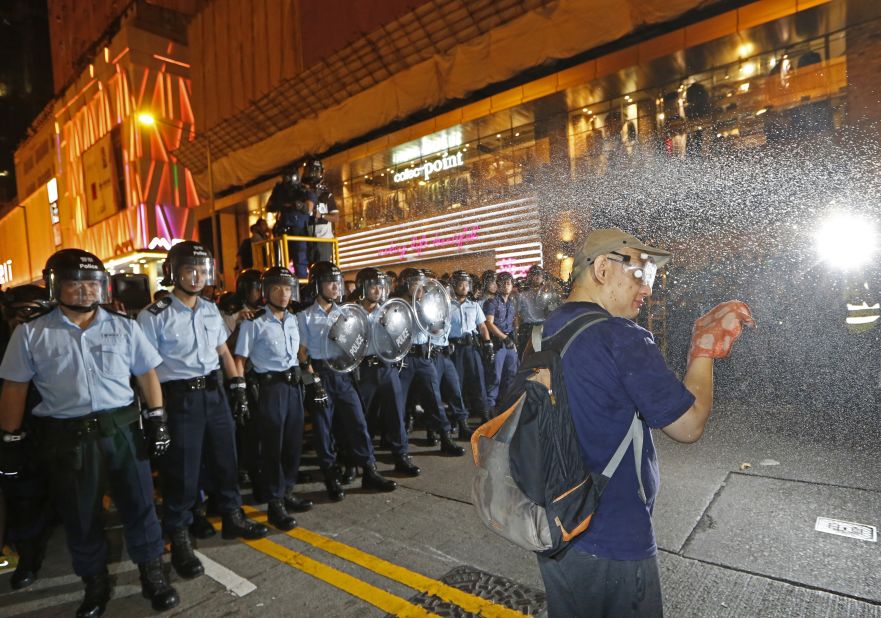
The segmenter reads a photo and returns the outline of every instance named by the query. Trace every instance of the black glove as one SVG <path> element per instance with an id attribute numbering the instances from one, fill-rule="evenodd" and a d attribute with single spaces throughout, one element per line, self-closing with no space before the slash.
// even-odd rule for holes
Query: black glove
<path id="1" fill-rule="evenodd" d="M 516 349 L 516 343 L 513 334 L 508 334 L 503 342 L 504 347 L 508 349 L 512 349 L 512 350 Z"/>
<path id="2" fill-rule="evenodd" d="M 250 411 L 248 403 L 247 390 L 247 385 L 244 377 L 234 377 L 228 380 L 227 385 L 234 418 L 239 426 L 243 426 L 250 418 Z"/>
<path id="3" fill-rule="evenodd" d="M 26 462 L 27 456 L 27 451 L 25 441 L 27 434 L 21 430 L 14 432 L 8 432 L 4 430 L 0 430 L 0 478 L 11 479 L 17 478 L 22 471 Z"/>
<path id="4" fill-rule="evenodd" d="M 328 396 L 319 376 L 314 374 L 304 373 L 304 383 L 306 400 L 319 408 L 328 408 Z M 311 375 L 311 382 L 309 377 Z"/>
<path id="5" fill-rule="evenodd" d="M 456 346 L 453 342 L 449 342 L 447 351 L 449 356 L 451 356 L 455 353 Z"/>
<path id="6" fill-rule="evenodd" d="M 167 424 L 167 417 L 164 408 L 158 407 L 142 411 L 142 423 L 145 436 L 147 438 L 150 448 L 152 457 L 158 457 L 164 454 L 170 445 L 171 439 Z"/>
<path id="7" fill-rule="evenodd" d="M 484 359 L 487 364 L 492 365 L 495 359 L 495 349 L 493 344 L 491 340 L 487 340 L 482 342 L 481 347 L 481 351 Z"/>

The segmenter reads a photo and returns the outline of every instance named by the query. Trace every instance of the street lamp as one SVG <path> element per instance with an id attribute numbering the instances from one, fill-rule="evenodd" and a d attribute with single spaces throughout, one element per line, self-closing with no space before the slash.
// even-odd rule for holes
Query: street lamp
<path id="1" fill-rule="evenodd" d="M 815 235 L 816 247 L 819 257 L 824 261 L 841 270 L 848 270 L 861 267 L 869 263 L 877 250 L 878 244 L 877 233 L 872 221 L 860 216 L 845 212 L 840 212 L 832 215 L 820 225 Z"/>

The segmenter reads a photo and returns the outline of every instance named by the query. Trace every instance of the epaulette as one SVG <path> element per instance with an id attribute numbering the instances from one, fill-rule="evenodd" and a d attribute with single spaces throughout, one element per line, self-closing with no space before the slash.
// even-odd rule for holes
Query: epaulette
<path id="1" fill-rule="evenodd" d="M 251 317 L 247 320 L 252 321 L 266 314 L 266 310 L 265 308 L 261 308 L 253 313 Z"/>
<path id="2" fill-rule="evenodd" d="M 169 307 L 172 301 L 169 295 L 161 298 L 155 302 L 151 305 L 147 307 L 147 311 L 155 315 L 159 315 L 163 311 Z"/>
<path id="3" fill-rule="evenodd" d="M 37 319 L 46 315 L 54 309 L 56 305 L 51 305 L 47 304 L 45 305 L 41 304 L 39 308 L 32 314 L 25 319 L 24 319 L 22 323 L 26 323 Z"/>
<path id="4" fill-rule="evenodd" d="M 130 319 L 135 319 L 126 312 L 121 312 L 116 309 L 110 305 L 100 305 L 109 315 L 121 318 Z"/>

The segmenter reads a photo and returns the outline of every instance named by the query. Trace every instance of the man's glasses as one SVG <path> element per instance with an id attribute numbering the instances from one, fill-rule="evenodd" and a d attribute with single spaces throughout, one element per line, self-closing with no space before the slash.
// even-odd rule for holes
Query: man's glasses
<path id="1" fill-rule="evenodd" d="M 632 256 L 611 251 L 611 255 L 607 255 L 608 259 L 621 263 L 625 271 L 631 271 L 633 276 L 651 289 L 653 286 L 657 271 L 657 267 L 653 258 L 644 253 L 640 255 L 640 259 L 644 261 L 644 264 L 637 264 L 631 265 Z M 613 255 L 618 257 L 612 257 Z"/>

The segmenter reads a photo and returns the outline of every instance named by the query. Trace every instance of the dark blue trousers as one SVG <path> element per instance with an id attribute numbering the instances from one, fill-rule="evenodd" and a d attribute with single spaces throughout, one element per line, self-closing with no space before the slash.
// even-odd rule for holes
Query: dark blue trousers
<path id="1" fill-rule="evenodd" d="M 487 391 L 483 359 L 477 347 L 473 346 L 457 346 L 452 356 L 452 360 L 460 380 L 460 386 L 463 397 L 467 403 L 471 413 L 484 418 L 488 418 Z"/>
<path id="2" fill-rule="evenodd" d="M 399 374 L 399 369 L 385 362 L 379 365 L 369 366 L 362 364 L 360 371 L 359 388 L 364 406 L 365 413 L 369 415 L 377 408 L 382 426 L 383 436 L 390 446 L 393 455 L 406 455 L 408 451 L 408 438 L 405 425 L 405 413 L 406 401 Z"/>
<path id="3" fill-rule="evenodd" d="M 468 416 L 465 406 L 462 394 L 460 378 L 450 357 L 446 354 L 439 351 L 432 361 L 437 371 L 441 389 L 441 395 L 443 399 L 452 409 L 454 418 L 458 421 L 461 420 L 467 420 Z"/>
<path id="4" fill-rule="evenodd" d="M 334 465 L 336 459 L 333 446 L 333 429 L 335 420 L 345 451 L 353 459 L 352 463 L 362 465 L 374 465 L 375 461 L 373 449 L 367 426 L 360 396 L 355 386 L 352 374 L 341 374 L 319 364 L 318 371 L 329 399 L 327 408 L 318 411 L 313 416 L 313 422 L 315 438 L 315 446 L 320 466 L 324 471 Z"/>
<path id="5" fill-rule="evenodd" d="M 302 394 L 299 385 L 282 382 L 261 383 L 260 391 L 257 424 L 261 445 L 260 456 L 263 485 L 273 499 L 282 499 L 287 491 L 292 489 L 295 485 L 300 462 L 303 438 L 304 414 Z"/>
<path id="6" fill-rule="evenodd" d="M 72 557 L 74 572 L 81 577 L 97 575 L 105 571 L 107 563 L 108 551 L 102 518 L 104 488 L 106 482 L 122 523 L 126 548 L 133 562 L 141 563 L 153 560 L 161 556 L 164 550 L 162 535 L 154 504 L 153 487 L 150 466 L 143 435 L 136 423 L 120 429 L 111 436 L 83 440 L 77 445 L 60 437 L 52 440 L 55 446 L 45 448 L 51 489 L 57 510 L 63 519 L 68 547 Z"/>
<path id="7" fill-rule="evenodd" d="M 198 494 L 201 464 L 204 456 L 206 479 L 204 485 L 215 500 L 220 511 L 224 513 L 240 508 L 242 501 L 237 485 L 238 473 L 234 420 L 225 395 L 219 387 L 196 391 L 164 390 L 171 444 L 167 452 L 159 459 L 164 508 L 162 526 L 167 534 L 192 524 L 192 510 Z"/>
<path id="8" fill-rule="evenodd" d="M 513 382 L 519 366 L 518 358 L 516 349 L 510 349 L 503 346 L 496 350 L 495 363 L 495 383 L 488 388 L 487 401 L 491 415 L 496 413 L 495 409 L 500 400 L 504 399 L 508 390 Z"/>
<path id="9" fill-rule="evenodd" d="M 429 428 L 449 434 L 451 427 L 445 413 L 445 407 L 441 395 L 441 382 L 434 362 L 430 359 L 419 356 L 409 355 L 404 360 L 405 364 L 400 374 L 400 380 L 405 399 L 411 388 L 416 388 L 420 402 L 426 410 Z"/>

